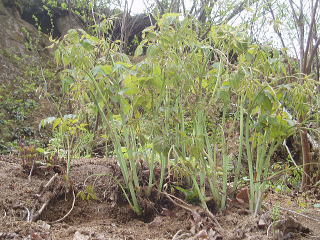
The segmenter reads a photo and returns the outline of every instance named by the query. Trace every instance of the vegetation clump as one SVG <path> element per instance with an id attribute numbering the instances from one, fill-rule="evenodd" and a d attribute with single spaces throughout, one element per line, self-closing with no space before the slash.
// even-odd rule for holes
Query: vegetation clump
<path id="1" fill-rule="evenodd" d="M 106 155 L 114 154 L 118 160 L 124 179 L 124 194 L 137 215 L 142 212 L 137 195 L 144 186 L 139 177 L 140 160 L 146 163 L 149 169 L 149 179 L 146 187 L 149 195 L 154 187 L 160 191 L 192 191 L 202 207 L 207 208 L 208 201 L 214 200 L 219 209 L 225 209 L 230 190 L 229 185 L 233 178 L 233 190 L 241 183 L 241 174 L 248 174 L 249 196 L 250 209 L 257 214 L 260 210 L 264 193 L 268 186 L 272 156 L 285 139 L 294 134 L 302 127 L 294 119 L 298 106 L 291 105 L 287 98 L 296 99 L 303 92 L 313 91 L 315 86 L 311 80 L 303 85 L 284 80 L 288 78 L 287 65 L 279 51 L 252 43 L 245 34 L 239 34 L 239 30 L 226 25 L 211 27 L 205 39 L 199 38 L 196 31 L 197 23 L 191 19 L 179 20 L 179 14 L 165 14 L 157 23 L 157 28 L 152 26 L 144 30 L 143 39 L 135 52 L 135 58 L 140 56 L 146 48 L 146 54 L 142 61 L 135 63 L 131 62 L 129 57 L 120 51 L 121 46 L 107 39 L 92 36 L 83 31 L 71 30 L 58 45 L 55 55 L 57 63 L 67 68 L 60 73 L 64 89 L 74 101 L 75 111 L 80 118 L 87 119 L 89 129 L 99 128 L 107 143 L 111 143 L 111 149 L 107 149 Z M 239 132 L 239 138 L 234 142 L 238 147 L 237 152 L 232 152 L 229 146 L 229 137 Z M 160 173 L 159 179 L 154 175 L 158 168 Z M 248 172 L 240 172 L 245 165 Z M 96 122 L 99 126 L 90 126 Z"/>
<path id="2" fill-rule="evenodd" d="M 50 38 L 57 70 L 53 72 L 46 68 L 34 66 L 26 69 L 32 80 L 45 84 L 56 77 L 60 82 L 55 94 L 50 93 L 47 87 L 41 88 L 34 82 L 24 81 L 19 93 L 23 97 L 27 95 L 30 100 L 25 100 L 15 97 L 16 90 L 5 96 L 0 104 L 7 113 L 17 120 L 22 120 L 39 105 L 33 100 L 36 89 L 56 108 L 55 114 L 48 115 L 39 123 L 39 133 L 49 129 L 49 140 L 44 144 L 27 144 L 17 137 L 21 155 L 25 155 L 24 169 L 30 170 L 29 179 L 34 168 L 44 164 L 46 169 L 57 167 L 56 176 L 64 174 L 65 185 L 73 194 L 72 211 L 77 196 L 84 200 L 98 200 L 96 189 L 85 182 L 93 176 L 100 178 L 103 174 L 88 176 L 83 185 L 87 187 L 76 194 L 72 182 L 73 161 L 77 158 L 97 156 L 116 159 L 117 165 L 112 167 L 122 176 L 109 174 L 136 215 L 141 216 L 148 213 L 150 201 L 158 203 L 164 198 L 179 206 L 196 213 L 190 206 L 198 204 L 209 219 L 214 220 L 213 213 L 226 211 L 233 204 L 246 205 L 255 218 L 263 212 L 264 200 L 269 189 L 279 192 L 294 188 L 305 190 L 319 185 L 319 161 L 312 159 L 311 149 L 316 151 L 319 134 L 319 74 L 315 61 L 320 41 L 315 37 L 317 0 L 311 4 L 311 17 L 306 14 L 289 0 L 295 19 L 291 23 L 299 29 L 300 56 L 297 50 L 288 48 L 278 28 L 273 7 L 268 1 L 256 6 L 251 22 L 245 21 L 237 27 L 229 21 L 246 9 L 243 1 L 234 11 L 226 10 L 216 19 L 212 14 L 215 7 L 221 10 L 224 6 L 205 6 L 187 13 L 184 8 L 156 4 L 153 14 L 131 17 L 127 1 L 121 14 L 115 9 L 118 16 L 109 18 L 101 11 L 95 11 L 99 4 L 94 0 L 86 7 L 85 1 L 57 2 L 45 0 L 38 2 L 51 20 L 48 29 L 44 29 L 38 16 L 31 17 L 40 31 L 54 35 L 54 9 L 70 14 L 85 13 L 81 20 L 91 26 L 86 29 L 70 29 L 66 35 Z M 252 34 L 255 23 L 266 24 L 260 10 L 270 12 L 273 19 L 275 34 L 280 40 L 282 49 L 257 41 Z M 35 41 L 25 28 L 26 43 L 24 47 L 32 52 L 37 52 L 39 41 Z M 272 224 L 283 220 L 280 214 L 282 207 L 277 205 L 271 212 Z M 137 25 L 137 35 L 128 30 L 136 19 L 151 20 Z M 308 28 L 297 19 L 298 10 L 301 16 L 310 17 Z M 14 62 L 21 62 L 21 56 L 2 51 Z M 4 113 L 0 110 L 0 124 L 10 125 Z M 23 128 L 24 135 L 34 135 L 31 129 Z M 107 3 L 100 8 L 106 11 L 110 7 Z M 0 94 L 6 91 L 5 87 L 0 86 Z M 308 29 L 308 39 L 303 36 Z M 292 57 L 294 51 L 298 58 Z M 295 143 L 300 150 L 294 149 Z"/>

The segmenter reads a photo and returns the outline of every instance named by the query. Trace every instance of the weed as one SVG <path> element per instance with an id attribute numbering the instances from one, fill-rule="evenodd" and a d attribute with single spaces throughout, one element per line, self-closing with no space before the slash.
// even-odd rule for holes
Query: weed
<path id="1" fill-rule="evenodd" d="M 273 222 L 279 221 L 281 218 L 281 211 L 279 207 L 279 204 L 277 204 L 272 208 L 271 213 L 271 218 Z"/>

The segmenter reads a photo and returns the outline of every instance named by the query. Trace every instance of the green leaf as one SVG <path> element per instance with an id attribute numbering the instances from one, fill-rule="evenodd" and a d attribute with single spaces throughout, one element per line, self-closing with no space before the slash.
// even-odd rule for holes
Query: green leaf
<path id="1" fill-rule="evenodd" d="M 80 43 L 84 49 L 87 49 L 85 50 L 89 51 L 93 50 L 94 47 L 91 41 L 87 39 L 83 39 L 85 40 L 80 41 Z"/>
<path id="2" fill-rule="evenodd" d="M 139 89 L 138 86 L 139 80 L 136 76 L 132 75 L 128 75 L 124 80 L 125 92 L 128 95 L 134 95 L 139 93 Z"/>
<path id="3" fill-rule="evenodd" d="M 94 75 L 97 75 L 99 73 L 103 75 L 107 75 L 111 74 L 113 69 L 111 65 L 99 65 L 97 66 L 96 66 L 91 70 Z"/>
<path id="4" fill-rule="evenodd" d="M 158 24 L 161 25 L 169 26 L 178 21 L 178 20 L 181 15 L 180 13 L 167 13 L 163 15 Z"/>
<path id="5" fill-rule="evenodd" d="M 68 75 L 66 76 L 61 80 L 62 84 L 62 91 L 65 93 L 69 91 L 70 90 L 70 86 L 74 83 L 74 80 L 72 76 Z"/>
<path id="6" fill-rule="evenodd" d="M 151 57 L 159 55 L 157 54 L 160 53 L 159 47 L 154 45 L 152 45 L 148 47 L 147 52 L 147 56 Z"/>
<path id="7" fill-rule="evenodd" d="M 69 56 L 67 55 L 63 55 L 62 57 L 62 61 L 64 66 L 68 66 L 71 62 L 71 60 Z"/>
<path id="8" fill-rule="evenodd" d="M 121 106 L 124 113 L 125 114 L 129 114 L 130 110 L 131 110 L 131 106 L 127 100 L 126 99 L 122 99 L 122 105 Z"/>
<path id="9" fill-rule="evenodd" d="M 221 89 L 223 90 L 219 91 L 219 95 L 218 95 L 222 102 L 226 104 L 230 102 L 230 91 L 229 93 L 228 89 Z"/>
<path id="10" fill-rule="evenodd" d="M 36 148 L 36 151 L 40 153 L 44 153 L 43 154 L 45 153 L 45 149 L 41 148 Z"/>
<path id="11" fill-rule="evenodd" d="M 54 130 L 62 121 L 62 119 L 60 118 L 56 118 L 58 119 L 55 119 L 54 123 L 53 121 L 52 130 Z"/>
<path id="12" fill-rule="evenodd" d="M 143 45 L 140 44 L 136 49 L 134 55 L 135 56 L 139 56 L 143 54 Z"/>
<path id="13" fill-rule="evenodd" d="M 245 77 L 245 73 L 244 72 L 240 70 L 241 71 L 237 71 L 234 75 L 233 73 L 232 76 L 230 80 L 230 86 L 234 89 L 236 90 L 240 88 L 241 87 L 241 83 L 242 83 Z"/>
<path id="14" fill-rule="evenodd" d="M 161 68 L 159 64 L 155 64 L 154 66 L 153 64 L 153 75 L 157 76 L 161 76 L 162 73 Z"/>
<path id="15" fill-rule="evenodd" d="M 185 189 L 181 187 L 177 186 L 175 186 L 176 189 L 182 192 L 185 196 L 186 201 L 191 203 L 195 203 L 199 202 L 199 197 L 197 192 L 196 189 L 192 188 L 193 189 Z"/>
<path id="16" fill-rule="evenodd" d="M 62 9 L 67 9 L 68 5 L 66 3 L 62 3 L 61 6 Z"/>
<path id="17" fill-rule="evenodd" d="M 256 99 L 256 104 L 261 107 L 261 110 L 265 112 L 271 112 L 272 110 L 273 104 L 271 100 L 272 96 L 264 90 L 264 91 L 259 92 L 259 93 Z"/>
<path id="18" fill-rule="evenodd" d="M 45 125 L 51 124 L 54 120 L 55 122 L 56 117 L 48 117 L 48 118 L 41 120 L 40 124 L 39 125 L 39 130 L 43 127 L 47 126 Z"/>

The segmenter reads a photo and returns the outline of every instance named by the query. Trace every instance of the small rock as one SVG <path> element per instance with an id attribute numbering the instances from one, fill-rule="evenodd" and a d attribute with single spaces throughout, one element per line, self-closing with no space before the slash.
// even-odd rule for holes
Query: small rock
<path id="1" fill-rule="evenodd" d="M 74 235 L 73 240 L 89 240 L 90 238 L 90 236 L 86 235 L 83 234 L 78 231 L 76 231 Z"/>
<path id="2" fill-rule="evenodd" d="M 104 240 L 107 238 L 102 234 L 95 234 L 93 239 L 98 240 Z"/>
<path id="3" fill-rule="evenodd" d="M 271 224 L 271 218 L 269 213 L 265 213 L 261 215 L 258 222 L 258 227 L 261 229 L 265 228 Z"/>
<path id="4" fill-rule="evenodd" d="M 163 222 L 163 220 L 161 216 L 156 216 L 153 221 L 149 223 L 149 226 L 154 228 L 157 227 L 161 226 Z"/>
<path id="5" fill-rule="evenodd" d="M 202 230 L 198 232 L 194 237 L 194 239 L 208 239 L 208 234 L 206 230 Z"/>
<path id="6" fill-rule="evenodd" d="M 36 222 L 40 225 L 39 226 L 46 230 L 49 230 L 51 227 L 52 226 L 47 223 L 41 220 L 40 220 Z"/>

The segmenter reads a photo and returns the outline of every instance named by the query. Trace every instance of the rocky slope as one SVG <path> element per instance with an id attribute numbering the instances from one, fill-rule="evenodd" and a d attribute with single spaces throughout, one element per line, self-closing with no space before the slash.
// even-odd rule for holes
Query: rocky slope
<path id="1" fill-rule="evenodd" d="M 49 91 L 52 98 L 59 85 L 59 80 L 56 75 L 55 63 L 53 63 L 52 50 L 45 47 L 51 44 L 49 40 L 48 29 L 43 26 L 50 22 L 54 23 L 54 29 L 50 32 L 57 32 L 59 36 L 63 36 L 70 28 L 81 28 L 83 27 L 77 16 L 64 10 L 57 9 L 55 14 L 51 19 L 43 14 L 44 9 L 41 5 L 34 7 L 31 3 L 36 1 L 27 2 L 34 8 L 22 8 L 14 1 L 0 0 L 0 153 L 9 153 L 20 141 L 27 141 L 37 135 L 38 124 L 41 119 L 54 114 L 56 106 L 50 102 L 48 97 L 44 97 Z"/>
<path id="2" fill-rule="evenodd" d="M 48 59 L 49 52 L 45 47 L 49 42 L 46 37 L 33 26 L 25 21 L 21 19 L 19 11 L 15 8 L 6 8 L 1 0 L 0 3 L 0 126 L 0 151 L 8 151 L 10 147 L 10 143 L 15 140 L 24 136 L 30 136 L 34 134 L 35 128 L 33 123 L 32 112 L 39 106 L 35 92 L 39 86 L 41 81 L 39 75 L 41 68 Z"/>

